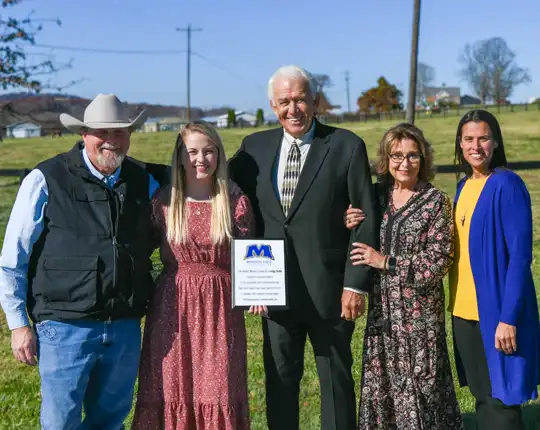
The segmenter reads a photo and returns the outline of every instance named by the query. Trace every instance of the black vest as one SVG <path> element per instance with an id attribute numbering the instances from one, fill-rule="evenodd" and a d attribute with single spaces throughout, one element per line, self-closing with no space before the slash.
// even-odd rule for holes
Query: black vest
<path id="1" fill-rule="evenodd" d="M 44 230 L 32 250 L 28 274 L 29 284 L 27 305 L 30 316 L 35 321 L 51 320 L 139 318 L 144 315 L 152 289 L 151 267 L 149 183 L 148 173 L 142 167 L 126 158 L 123 162 L 119 179 L 113 191 L 90 172 L 83 159 L 81 151 L 83 145 L 77 144 L 71 151 L 61 154 L 38 165 L 46 180 L 48 191 L 48 200 L 44 215 Z"/>

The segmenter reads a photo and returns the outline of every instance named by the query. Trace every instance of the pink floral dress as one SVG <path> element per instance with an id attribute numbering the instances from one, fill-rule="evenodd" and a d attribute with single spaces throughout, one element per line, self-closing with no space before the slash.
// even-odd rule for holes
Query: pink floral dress
<path id="1" fill-rule="evenodd" d="M 167 194 L 164 189 L 153 201 L 152 225 L 159 242 L 161 258 L 164 268 L 157 281 L 156 292 L 146 320 L 140 368 L 138 397 L 133 425 L 133 429 L 163 429 L 188 430 L 193 429 L 238 430 L 249 429 L 249 411 L 247 391 L 246 338 L 243 310 L 231 310 L 231 257 L 229 244 L 214 246 L 210 237 L 211 203 L 189 201 L 189 242 L 182 245 L 171 245 L 166 238 L 167 215 L 163 200 Z M 235 237 L 249 236 L 253 228 L 252 208 L 247 197 L 238 192 L 230 197 Z"/>

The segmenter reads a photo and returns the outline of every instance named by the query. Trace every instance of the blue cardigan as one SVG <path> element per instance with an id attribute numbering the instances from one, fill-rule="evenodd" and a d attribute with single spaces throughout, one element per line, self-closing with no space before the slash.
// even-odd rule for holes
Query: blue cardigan
<path id="1" fill-rule="evenodd" d="M 518 175 L 506 169 L 496 169 L 487 181 L 472 216 L 469 240 L 469 255 L 477 296 L 480 325 L 492 388 L 492 397 L 499 399 L 506 405 L 515 405 L 537 398 L 537 386 L 540 382 L 540 326 L 537 299 L 530 266 L 532 261 L 532 213 L 530 196 L 524 183 Z M 509 356 L 495 349 L 495 331 L 500 321 L 517 327 L 517 351 Z M 461 386 L 467 385 L 460 358 L 456 353 L 456 363 Z M 463 178 L 457 186 L 456 204 L 467 178 Z"/>

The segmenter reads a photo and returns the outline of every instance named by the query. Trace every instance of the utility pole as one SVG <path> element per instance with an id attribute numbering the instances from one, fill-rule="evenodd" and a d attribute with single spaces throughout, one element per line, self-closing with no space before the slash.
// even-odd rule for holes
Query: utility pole
<path id="1" fill-rule="evenodd" d="M 182 31 L 187 33 L 187 100 L 186 113 L 187 121 L 191 121 L 191 114 L 190 93 L 190 85 L 191 63 L 191 33 L 196 32 L 203 31 L 199 28 L 196 29 L 192 28 L 190 23 L 187 28 L 177 28 L 176 31 Z"/>
<path id="2" fill-rule="evenodd" d="M 345 74 L 346 87 L 347 99 L 348 112 L 350 113 L 351 112 L 350 97 L 350 91 L 349 82 L 350 80 L 349 71 L 346 71 Z"/>
<path id="3" fill-rule="evenodd" d="M 410 64 L 410 73 L 409 88 L 407 112 L 407 123 L 414 124 L 415 117 L 416 95 L 417 72 L 418 56 L 418 44 L 420 20 L 420 0 L 414 0 L 414 8 L 413 23 L 412 40 Z"/>

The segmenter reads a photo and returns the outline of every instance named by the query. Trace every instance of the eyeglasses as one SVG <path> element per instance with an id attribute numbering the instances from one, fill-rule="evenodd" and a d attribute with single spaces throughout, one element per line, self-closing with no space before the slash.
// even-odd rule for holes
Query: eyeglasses
<path id="1" fill-rule="evenodd" d="M 410 162 L 408 163 L 414 164 L 420 162 L 422 155 L 418 153 L 411 153 L 404 155 L 400 153 L 393 153 L 395 154 L 390 154 L 389 156 L 391 160 L 397 163 L 402 163 L 406 157 L 408 161 Z"/>

